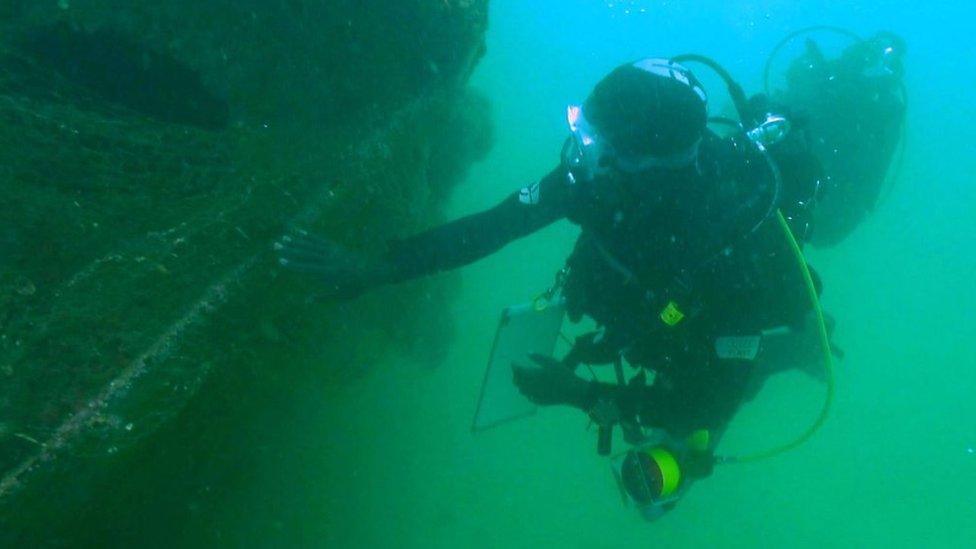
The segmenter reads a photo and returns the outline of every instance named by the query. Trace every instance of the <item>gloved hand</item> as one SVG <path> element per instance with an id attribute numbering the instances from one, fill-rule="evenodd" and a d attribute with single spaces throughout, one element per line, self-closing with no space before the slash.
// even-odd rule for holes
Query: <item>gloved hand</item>
<path id="1" fill-rule="evenodd" d="M 569 404 L 585 409 L 588 405 L 587 401 L 590 393 L 590 383 L 575 375 L 571 369 L 562 363 L 550 357 L 532 353 L 529 358 L 539 366 L 523 366 L 513 363 L 514 382 L 520 392 L 533 402 L 540 405 Z"/>
<path id="2" fill-rule="evenodd" d="M 611 364 L 618 356 L 619 352 L 617 347 L 613 345 L 603 337 L 603 332 L 599 331 L 593 331 L 577 337 L 572 348 L 564 361 L 570 364 L 586 364 L 590 365 L 603 364 Z"/>
<path id="3" fill-rule="evenodd" d="M 389 275 L 389 268 L 381 262 L 369 258 L 363 254 L 348 249 L 333 241 L 312 235 L 302 230 L 295 230 L 281 237 L 274 245 L 280 264 L 287 269 L 311 275 L 320 281 L 324 287 L 324 291 L 316 297 L 327 298 L 352 299 L 371 287 L 384 283 Z"/>

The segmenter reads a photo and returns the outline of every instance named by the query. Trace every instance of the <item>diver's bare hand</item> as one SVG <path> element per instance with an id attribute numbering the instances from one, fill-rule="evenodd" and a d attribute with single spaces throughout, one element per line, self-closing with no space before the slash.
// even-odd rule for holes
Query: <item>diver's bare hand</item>
<path id="1" fill-rule="evenodd" d="M 324 291 L 318 297 L 329 298 L 350 299 L 385 281 L 387 270 L 381 262 L 370 258 L 364 254 L 349 249 L 333 241 L 313 235 L 303 230 L 295 230 L 283 236 L 274 244 L 279 264 L 290 270 L 310 275 L 320 281 L 324 287 Z"/>

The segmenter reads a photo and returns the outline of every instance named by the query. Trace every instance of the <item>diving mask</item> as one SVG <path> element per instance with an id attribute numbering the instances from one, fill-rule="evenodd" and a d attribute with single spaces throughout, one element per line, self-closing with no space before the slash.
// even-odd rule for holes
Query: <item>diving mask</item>
<path id="1" fill-rule="evenodd" d="M 619 153 L 610 142 L 598 133 L 587 119 L 581 105 L 569 105 L 567 109 L 567 120 L 571 135 L 563 150 L 563 161 L 569 168 L 575 179 L 587 181 L 607 174 L 614 170 L 627 174 L 635 174 L 656 168 L 674 169 L 686 166 L 694 162 L 698 155 L 700 139 L 694 142 L 690 147 L 675 154 L 664 156 L 649 155 L 636 157 Z"/>
<path id="2" fill-rule="evenodd" d="M 584 180 L 590 180 L 606 174 L 610 171 L 613 152 L 609 143 L 598 135 L 584 116 L 580 105 L 569 105 L 567 109 L 567 120 L 571 135 L 563 151 L 563 160 L 575 176 Z"/>

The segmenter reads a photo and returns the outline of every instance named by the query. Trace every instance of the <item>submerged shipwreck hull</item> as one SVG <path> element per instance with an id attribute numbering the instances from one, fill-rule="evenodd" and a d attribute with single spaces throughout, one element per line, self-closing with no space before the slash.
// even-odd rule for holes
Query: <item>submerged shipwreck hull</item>
<path id="1" fill-rule="evenodd" d="M 383 3 L 294 1 L 129 3 L 106 0 L 72 0 L 55 9 L 45 3 L 16 0 L 0 10 L 0 314 L 0 532 L 0 544 L 21 540 L 19 531 L 44 518 L 43 501 L 57 498 L 64 513 L 91 500 L 91 481 L 140 448 L 196 398 L 228 403 L 258 391 L 273 392 L 304 383 L 326 385 L 356 376 L 389 351 L 435 353 L 450 322 L 441 311 L 451 284 L 423 280 L 343 305 L 308 301 L 315 284 L 277 270 L 269 249 L 274 238 L 292 225 L 319 231 L 355 248 L 370 250 L 436 222 L 447 191 L 491 145 L 487 103 L 465 85 L 483 51 L 487 1 L 409 0 Z"/>

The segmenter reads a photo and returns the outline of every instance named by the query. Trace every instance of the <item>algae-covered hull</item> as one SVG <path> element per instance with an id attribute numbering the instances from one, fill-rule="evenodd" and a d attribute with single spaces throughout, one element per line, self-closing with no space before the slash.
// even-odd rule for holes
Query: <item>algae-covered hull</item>
<path id="1" fill-rule="evenodd" d="M 131 451 L 179 413 L 209 379 L 221 379 L 220 387 L 286 387 L 297 379 L 327 384 L 358 375 L 388 349 L 408 350 L 443 333 L 448 320 L 438 311 L 449 290 L 444 283 L 423 281 L 340 305 L 308 300 L 315 284 L 277 271 L 269 249 L 274 236 L 295 225 L 322 232 L 353 247 L 370 250 L 436 222 L 445 193 L 491 143 L 486 102 L 465 85 L 483 50 L 487 2 L 422 0 L 375 3 L 297 1 L 120 3 L 107 0 L 75 0 L 57 4 L 16 1 L 0 11 L 0 212 L 0 509 L 0 527 L 9 535 L 37 511 L 20 502 L 40 502 L 46 494 L 83 505 L 85 478 L 111 469 L 118 456 Z M 426 323 L 408 322 L 423 314 Z"/>

